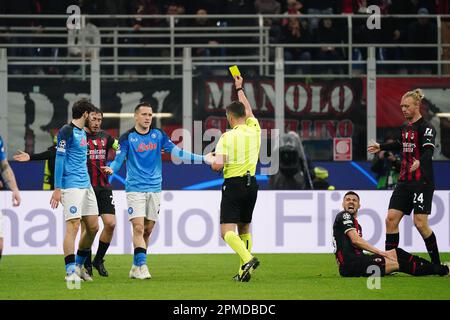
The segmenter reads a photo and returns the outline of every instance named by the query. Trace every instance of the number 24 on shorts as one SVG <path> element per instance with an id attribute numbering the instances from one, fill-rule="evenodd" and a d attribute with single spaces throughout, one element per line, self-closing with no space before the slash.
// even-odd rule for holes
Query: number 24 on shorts
<path id="1" fill-rule="evenodd" d="M 423 201 L 423 193 L 417 194 L 419 193 L 414 193 L 414 196 L 413 203 L 417 203 L 418 202 L 423 203 L 424 199 Z"/>

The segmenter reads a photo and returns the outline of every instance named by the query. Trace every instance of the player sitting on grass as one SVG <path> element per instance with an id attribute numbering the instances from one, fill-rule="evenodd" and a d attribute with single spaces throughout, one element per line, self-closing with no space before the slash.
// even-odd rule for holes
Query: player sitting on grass
<path id="1" fill-rule="evenodd" d="M 372 275 L 370 266 L 378 266 L 381 272 L 381 276 L 397 271 L 403 272 L 414 276 L 437 275 L 444 276 L 449 275 L 449 262 L 444 265 L 438 264 L 434 264 L 420 257 L 411 254 L 399 248 L 387 251 L 381 251 L 371 245 L 362 238 L 362 230 L 357 220 L 357 214 L 360 207 L 360 198 L 355 192 L 349 191 L 344 195 L 343 206 L 344 210 L 337 214 L 333 227 L 333 231 L 335 254 L 339 269 L 340 275 L 346 277 L 353 277 L 368 276 Z M 373 255 L 364 254 L 363 250 L 373 253 Z"/>

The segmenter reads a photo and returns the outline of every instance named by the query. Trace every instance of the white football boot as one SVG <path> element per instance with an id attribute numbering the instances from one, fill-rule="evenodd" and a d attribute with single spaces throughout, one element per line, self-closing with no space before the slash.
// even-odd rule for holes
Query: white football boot
<path id="1" fill-rule="evenodd" d="M 141 279 L 141 271 L 140 267 L 134 265 L 133 264 L 129 273 L 129 278 L 134 279 Z"/>
<path id="2" fill-rule="evenodd" d="M 82 267 L 77 266 L 76 265 L 75 272 L 79 277 L 80 278 L 84 281 L 93 281 L 92 277 L 88 274 L 84 267 Z"/>
<path id="3" fill-rule="evenodd" d="M 149 272 L 147 265 L 142 265 L 140 268 L 141 278 L 139 279 L 151 279 L 151 274 Z"/>
<path id="4" fill-rule="evenodd" d="M 77 283 L 75 282 L 80 282 L 83 280 L 74 272 L 70 274 L 66 274 L 65 279 L 66 282 Z"/>

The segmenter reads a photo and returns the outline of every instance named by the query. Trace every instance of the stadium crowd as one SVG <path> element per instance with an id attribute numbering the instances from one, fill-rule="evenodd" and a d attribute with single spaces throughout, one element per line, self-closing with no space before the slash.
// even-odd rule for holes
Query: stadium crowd
<path id="1" fill-rule="evenodd" d="M 379 6 L 382 14 L 448 14 L 450 9 L 449 1 L 441 0 L 295 0 L 207 0 L 191 1 L 183 0 L 173 1 L 151 0 L 29 0 L 11 1 L 1 0 L 0 14 L 67 14 L 67 7 L 78 3 L 83 14 L 103 14 L 110 15 L 127 14 L 136 16 L 130 19 L 110 18 L 87 21 L 85 38 L 91 39 L 90 43 L 112 43 L 112 38 L 100 37 L 99 28 L 112 28 L 116 27 L 129 28 L 129 34 L 143 34 L 150 31 L 141 28 L 170 28 L 170 20 L 165 18 L 156 18 L 148 19 L 143 15 L 179 15 L 192 14 L 198 17 L 189 19 L 175 18 L 175 27 L 191 27 L 198 28 L 195 33 L 210 32 L 212 37 L 196 37 L 196 43 L 214 44 L 218 47 L 195 47 L 192 54 L 197 57 L 208 56 L 227 56 L 241 54 L 254 54 L 253 49 L 220 48 L 220 43 L 256 43 L 258 39 L 214 36 L 214 32 L 205 30 L 206 27 L 217 28 L 216 34 L 228 26 L 241 26 L 244 32 L 246 26 L 257 26 L 257 19 L 239 18 L 218 18 L 206 17 L 211 14 L 229 15 L 252 14 L 285 14 L 285 19 L 265 18 L 264 25 L 270 29 L 270 43 L 281 43 L 285 44 L 308 43 L 338 44 L 348 42 L 347 19 L 315 18 L 308 18 L 308 14 L 332 14 L 353 15 L 353 44 L 374 43 L 404 44 L 411 43 L 437 43 L 437 28 L 434 19 L 426 18 L 382 18 L 383 30 L 368 30 L 366 25 L 367 9 L 371 4 Z M 48 57 L 81 56 L 81 49 L 75 45 L 67 50 L 63 48 L 56 48 L 58 44 L 77 44 L 76 34 L 69 34 L 69 38 L 57 37 L 45 38 L 45 43 L 55 43 L 55 48 L 10 48 L 9 56 L 44 56 Z M 325 46 L 321 48 L 300 48 L 289 47 L 285 49 L 285 60 L 348 60 L 348 51 L 341 47 Z M 434 60 L 437 53 L 436 48 L 419 48 L 391 47 L 377 49 L 377 58 L 383 60 Z M 35 27 L 42 32 L 47 28 L 60 26 L 60 19 L 1 19 L 0 27 Z M 346 72 L 346 66 L 334 65 L 313 67 L 309 65 L 295 66 L 290 65 L 287 71 L 291 73 L 329 73 L 338 74 Z M 150 48 L 123 48 L 118 51 L 120 56 L 165 57 L 170 54 L 170 49 Z M 141 44 L 149 43 L 170 44 L 170 37 L 151 38 L 134 36 L 120 39 L 120 43 Z M 389 72 L 418 73 L 428 74 L 437 72 L 435 66 L 419 65 L 404 71 L 403 66 L 392 65 L 387 67 Z M 0 42 L 16 43 L 21 42 L 38 43 L 43 40 L 38 37 L 28 38 L 2 37 L 0 32 Z M 352 54 L 354 60 L 365 60 L 367 53 L 365 48 L 354 48 Z M 101 56 L 112 56 L 112 47 L 101 50 Z M 190 42 L 193 38 L 186 37 L 175 40 L 177 44 Z M 56 68 L 47 68 L 46 73 L 58 72 Z M 180 55 L 182 51 L 177 49 L 176 55 Z M 88 50 L 84 53 L 88 56 L 92 53 Z"/>

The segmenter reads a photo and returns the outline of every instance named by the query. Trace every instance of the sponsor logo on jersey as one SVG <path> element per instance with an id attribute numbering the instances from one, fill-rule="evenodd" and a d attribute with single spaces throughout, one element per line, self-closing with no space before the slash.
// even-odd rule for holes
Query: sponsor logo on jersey
<path id="1" fill-rule="evenodd" d="M 157 144 L 156 143 L 152 143 L 146 144 L 142 142 L 143 143 L 140 143 L 138 147 L 137 152 L 144 152 L 150 150 L 155 150 L 157 148 Z"/>

